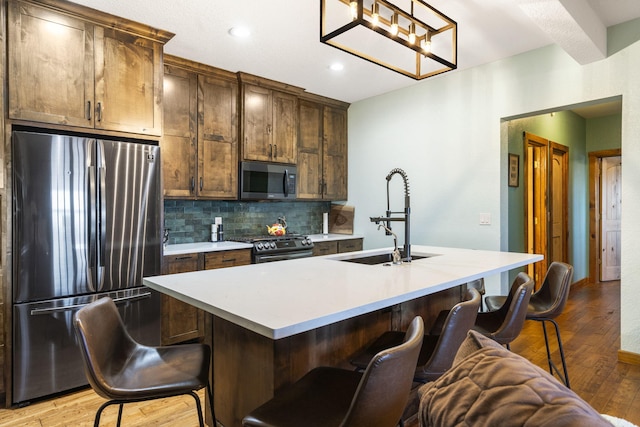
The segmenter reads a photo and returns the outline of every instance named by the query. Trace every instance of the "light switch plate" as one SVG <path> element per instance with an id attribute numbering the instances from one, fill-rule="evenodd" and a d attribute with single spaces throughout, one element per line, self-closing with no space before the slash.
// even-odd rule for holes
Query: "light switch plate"
<path id="1" fill-rule="evenodd" d="M 491 214 L 489 213 L 480 213 L 480 225 L 490 225 L 491 223 Z"/>

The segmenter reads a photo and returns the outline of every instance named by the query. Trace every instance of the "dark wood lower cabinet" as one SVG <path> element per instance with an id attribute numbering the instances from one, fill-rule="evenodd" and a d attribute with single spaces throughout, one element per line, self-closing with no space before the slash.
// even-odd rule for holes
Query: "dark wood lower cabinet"
<path id="1" fill-rule="evenodd" d="M 166 295 L 162 295 L 161 344 L 168 345 L 193 340 L 201 341 L 205 338 L 209 314 L 193 306 Z M 189 272 L 206 269 L 214 269 L 251 264 L 251 249 L 245 249 L 233 250 L 205 253 L 193 253 L 169 256 L 165 256 L 163 262 L 163 274 L 169 274 Z"/>
<path id="2" fill-rule="evenodd" d="M 353 239 L 322 241 L 314 241 L 313 255 L 318 256 L 348 252 L 363 250 L 363 238 L 353 238 Z"/>

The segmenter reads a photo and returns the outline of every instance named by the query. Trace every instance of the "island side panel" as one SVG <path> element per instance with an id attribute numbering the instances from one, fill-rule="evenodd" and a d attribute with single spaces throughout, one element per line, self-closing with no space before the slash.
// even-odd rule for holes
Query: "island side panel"
<path id="1" fill-rule="evenodd" d="M 214 401 L 216 416 L 223 426 L 228 427 L 236 426 L 240 427 L 242 419 L 248 412 L 272 397 L 274 392 L 274 341 L 268 338 L 218 317 L 214 315 L 213 324 L 213 375 Z"/>

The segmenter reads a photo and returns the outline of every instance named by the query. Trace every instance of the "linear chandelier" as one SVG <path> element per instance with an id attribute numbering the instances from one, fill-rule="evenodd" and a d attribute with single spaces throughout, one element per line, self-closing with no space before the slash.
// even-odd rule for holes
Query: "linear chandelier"
<path id="1" fill-rule="evenodd" d="M 324 43 L 409 77 L 419 80 L 452 70 L 457 69 L 457 23 L 422 0 L 321 0 L 320 31 L 320 40 Z"/>

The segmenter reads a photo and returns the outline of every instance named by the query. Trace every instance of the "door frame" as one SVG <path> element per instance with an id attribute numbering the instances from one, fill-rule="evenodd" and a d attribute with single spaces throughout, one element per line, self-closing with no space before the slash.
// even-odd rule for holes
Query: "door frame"
<path id="1" fill-rule="evenodd" d="M 601 235 L 600 228 L 601 208 L 600 204 L 601 194 L 600 181 L 601 167 L 601 159 L 605 157 L 611 157 L 622 156 L 622 149 L 610 149 L 591 152 L 588 153 L 589 162 L 589 277 L 590 283 L 600 283 L 601 251 Z"/>

